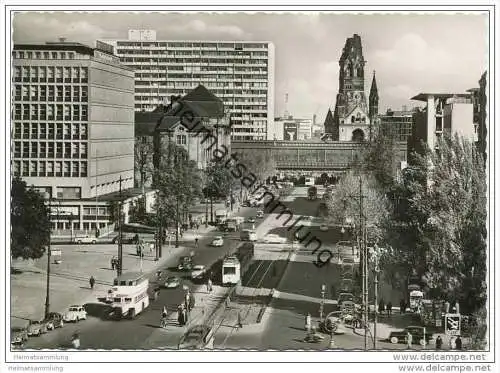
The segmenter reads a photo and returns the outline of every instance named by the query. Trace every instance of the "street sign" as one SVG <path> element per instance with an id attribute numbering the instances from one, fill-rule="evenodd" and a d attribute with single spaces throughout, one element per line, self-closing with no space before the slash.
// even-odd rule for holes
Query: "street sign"
<path id="1" fill-rule="evenodd" d="M 456 336 L 460 335 L 461 314 L 453 314 L 447 313 L 445 316 L 445 334 L 447 335 Z"/>
<path id="2" fill-rule="evenodd" d="M 50 250 L 51 255 L 54 256 L 61 256 L 62 254 L 62 250 L 58 249 L 56 250 Z"/>

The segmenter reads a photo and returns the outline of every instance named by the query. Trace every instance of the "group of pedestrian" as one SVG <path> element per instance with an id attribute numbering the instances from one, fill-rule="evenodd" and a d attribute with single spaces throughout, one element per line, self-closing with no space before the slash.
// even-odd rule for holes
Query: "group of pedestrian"
<path id="1" fill-rule="evenodd" d="M 379 306 L 378 311 L 380 315 L 383 315 L 385 311 L 387 311 L 387 315 L 390 316 L 392 315 L 392 303 L 389 301 L 386 306 L 383 299 L 379 302 Z"/>
<path id="2" fill-rule="evenodd" d="M 408 331 L 405 340 L 406 340 L 407 348 L 412 350 L 412 346 L 413 338 L 412 334 Z M 443 346 L 443 341 L 441 335 L 438 335 L 435 342 L 435 346 L 436 350 L 441 350 Z M 457 350 L 462 350 L 462 341 L 460 336 L 457 336 L 454 342 L 456 351 Z M 452 348 L 452 344 L 453 342 L 451 339 L 450 341 L 450 348 Z"/>

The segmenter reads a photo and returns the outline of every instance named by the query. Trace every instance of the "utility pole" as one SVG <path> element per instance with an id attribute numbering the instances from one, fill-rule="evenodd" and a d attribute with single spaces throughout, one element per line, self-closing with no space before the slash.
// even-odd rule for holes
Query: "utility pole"
<path id="1" fill-rule="evenodd" d="M 118 259 L 117 276 L 121 276 L 122 272 L 123 262 L 123 246 L 122 242 L 123 238 L 122 233 L 122 211 L 123 207 L 122 194 L 122 178 L 120 174 L 119 185 L 119 229 L 118 250 Z"/>
<path id="2" fill-rule="evenodd" d="M 176 196 L 176 230 L 175 247 L 178 248 L 179 246 L 179 196 Z"/>
<path id="3" fill-rule="evenodd" d="M 375 307 L 374 326 L 374 330 L 373 347 L 375 351 L 377 348 L 377 319 L 378 315 L 377 311 L 378 299 L 378 286 L 379 264 L 379 260 L 378 256 L 379 254 L 378 249 L 375 244 L 374 249 L 374 260 L 375 258 L 374 265 L 374 299 Z"/>
<path id="4" fill-rule="evenodd" d="M 362 272 L 362 290 L 363 294 L 364 316 L 364 346 L 367 351 L 367 340 L 368 314 L 369 316 L 368 307 L 368 297 L 367 274 L 367 260 L 366 249 L 365 232 L 365 228 L 363 222 L 363 203 L 362 182 L 362 178 L 360 174 L 359 183 L 359 194 L 360 200 L 359 207 L 360 229 L 360 249 L 363 254 Z"/>
<path id="5" fill-rule="evenodd" d="M 52 228 L 51 223 L 51 196 L 49 193 L 49 236 L 47 254 L 47 268 L 46 285 L 46 289 L 45 312 L 45 318 L 47 319 L 49 315 L 50 311 L 50 273 L 51 245 L 51 232 Z"/>

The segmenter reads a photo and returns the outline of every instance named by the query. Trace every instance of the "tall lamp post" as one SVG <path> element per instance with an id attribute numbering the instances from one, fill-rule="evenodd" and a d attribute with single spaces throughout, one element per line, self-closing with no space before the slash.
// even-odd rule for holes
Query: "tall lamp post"
<path id="1" fill-rule="evenodd" d="M 49 203 L 49 235 L 47 251 L 47 264 L 46 285 L 46 289 L 45 312 L 45 318 L 47 319 L 49 315 L 50 311 L 50 277 L 51 243 L 51 232 L 52 228 L 51 221 L 51 194 L 46 192 L 46 197 Z"/>
<path id="2" fill-rule="evenodd" d="M 326 290 L 326 286 L 327 285 L 323 284 L 321 286 L 321 300 L 319 312 L 320 316 L 320 321 L 324 320 L 323 319 L 324 305 Z"/>

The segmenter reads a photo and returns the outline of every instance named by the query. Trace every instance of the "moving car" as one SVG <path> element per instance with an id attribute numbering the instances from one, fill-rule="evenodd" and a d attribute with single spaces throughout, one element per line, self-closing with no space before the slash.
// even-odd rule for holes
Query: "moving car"
<path id="1" fill-rule="evenodd" d="M 81 320 L 86 320 L 87 316 L 87 313 L 82 305 L 71 305 L 68 310 L 63 316 L 63 321 L 66 322 L 78 322 Z"/>
<path id="2" fill-rule="evenodd" d="M 30 321 L 27 331 L 28 336 L 39 336 L 43 334 L 47 333 L 47 328 L 46 324 L 40 321 Z"/>
<path id="3" fill-rule="evenodd" d="M 11 327 L 11 347 L 14 348 L 21 348 L 23 347 L 25 342 L 28 341 L 28 336 L 27 329 L 24 327 L 18 326 L 15 326 Z"/>
<path id="4" fill-rule="evenodd" d="M 322 232 L 328 231 L 328 226 L 325 224 L 321 224 L 319 229 L 321 230 L 319 231 L 324 231 Z"/>
<path id="5" fill-rule="evenodd" d="M 53 312 L 51 312 L 45 320 L 46 324 L 48 330 L 53 330 L 57 328 L 61 328 L 64 326 L 63 315 L 59 313 Z"/>
<path id="6" fill-rule="evenodd" d="M 224 245 L 224 241 L 222 237 L 220 236 L 215 236 L 211 243 L 211 246 L 216 247 L 222 247 Z"/>
<path id="7" fill-rule="evenodd" d="M 264 216 L 264 211 L 260 210 L 258 210 L 256 216 L 256 218 L 263 218 Z"/>
<path id="8" fill-rule="evenodd" d="M 248 241 L 253 242 L 257 241 L 257 236 L 255 232 L 256 231 L 248 230 L 242 230 L 240 234 L 240 239 L 243 241 Z"/>
<path id="9" fill-rule="evenodd" d="M 95 244 L 97 241 L 95 237 L 87 235 L 83 236 L 76 236 L 73 240 L 74 243 L 81 244 Z"/>
<path id="10" fill-rule="evenodd" d="M 255 223 L 256 221 L 257 220 L 253 217 L 248 217 L 246 220 L 247 223 Z"/>
<path id="11" fill-rule="evenodd" d="M 286 237 L 282 237 L 276 234 L 268 234 L 263 238 L 263 242 L 265 243 L 276 244 L 282 244 L 287 243 L 287 239 Z"/>
<path id="12" fill-rule="evenodd" d="M 413 343 L 417 343 L 423 346 L 429 343 L 429 341 L 433 339 L 433 333 L 427 333 L 425 327 L 417 326 L 410 326 L 398 331 L 392 331 L 387 339 L 393 344 L 400 343 L 406 343 L 406 338 L 408 331 L 412 335 L 412 339 Z"/>
<path id="13" fill-rule="evenodd" d="M 341 292 L 338 297 L 338 305 L 341 306 L 343 302 L 348 301 L 352 302 L 354 301 L 354 297 L 352 293 L 347 293 Z"/>
<path id="14" fill-rule="evenodd" d="M 192 278 L 190 279 L 198 279 L 202 278 L 206 271 L 206 267 L 203 265 L 197 265 L 193 266 L 190 277 Z"/>
<path id="15" fill-rule="evenodd" d="M 180 286 L 180 279 L 177 277 L 172 276 L 170 277 L 169 277 L 165 280 L 164 287 L 170 289 L 174 289 Z"/>

